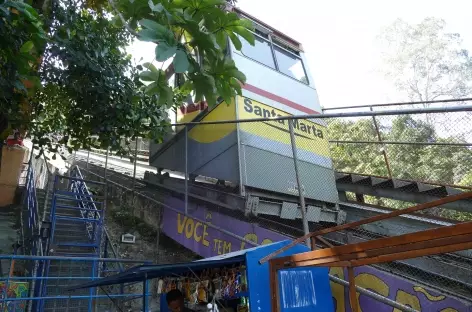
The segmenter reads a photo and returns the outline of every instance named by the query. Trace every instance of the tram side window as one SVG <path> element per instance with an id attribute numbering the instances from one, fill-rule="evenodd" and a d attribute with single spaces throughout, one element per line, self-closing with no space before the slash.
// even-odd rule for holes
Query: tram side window
<path id="1" fill-rule="evenodd" d="M 294 53 L 280 47 L 274 44 L 274 48 L 275 56 L 277 61 L 278 69 L 279 71 L 296 79 L 306 84 L 308 81 L 301 58 Z"/>
<path id="2" fill-rule="evenodd" d="M 255 45 L 251 46 L 247 41 L 241 38 L 242 46 L 241 52 L 243 55 L 261 63 L 275 69 L 275 64 L 272 53 L 271 48 L 269 41 L 260 36 L 256 34 L 255 37 Z"/>

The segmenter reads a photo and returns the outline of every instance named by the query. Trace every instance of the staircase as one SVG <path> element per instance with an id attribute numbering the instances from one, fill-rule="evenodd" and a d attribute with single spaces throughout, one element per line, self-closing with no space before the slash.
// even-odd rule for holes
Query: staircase
<path id="1" fill-rule="evenodd" d="M 50 237 L 46 254 L 55 257 L 65 257 L 60 260 L 48 260 L 43 269 L 43 276 L 47 276 L 41 287 L 41 297 L 59 297 L 55 299 L 41 300 L 39 307 L 40 311 L 60 311 L 83 312 L 92 311 L 96 300 L 91 297 L 97 294 L 95 289 L 85 289 L 73 293 L 74 299 L 67 298 L 70 294 L 65 289 L 75 283 L 79 283 L 99 277 L 99 264 L 98 260 L 82 261 L 73 261 L 76 257 L 99 258 L 103 224 L 103 214 L 104 202 L 99 200 L 88 189 L 78 167 L 74 167 L 71 171 L 71 177 L 55 177 L 51 199 L 50 211 L 46 211 L 46 218 L 50 223 Z M 50 200 L 45 196 L 44 200 Z"/>

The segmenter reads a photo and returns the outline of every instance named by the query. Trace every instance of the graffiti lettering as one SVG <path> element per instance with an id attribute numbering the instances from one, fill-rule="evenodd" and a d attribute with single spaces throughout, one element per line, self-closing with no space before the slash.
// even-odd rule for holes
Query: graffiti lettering
<path id="1" fill-rule="evenodd" d="M 219 255 L 231 252 L 231 242 L 228 242 L 223 240 L 217 239 L 213 239 L 214 243 L 214 251 Z"/>
<path id="2" fill-rule="evenodd" d="M 395 287 L 395 284 L 389 282 L 390 276 L 379 271 L 375 274 L 362 272 L 358 269 L 355 276 L 356 285 L 375 292 L 390 299 L 419 311 L 425 311 L 430 307 L 431 303 L 441 304 L 436 311 L 445 312 L 456 312 L 460 311 L 453 307 L 458 307 L 459 302 L 442 295 L 434 295 L 424 288 L 420 286 L 415 286 L 406 283 L 403 285 L 408 286 L 403 289 Z M 350 311 L 349 298 L 344 286 L 331 281 L 331 287 L 334 303 L 335 301 L 336 312 L 341 312 Z M 364 295 L 357 293 L 357 297 L 359 304 L 359 311 L 369 311 L 374 310 L 374 301 L 363 301 Z M 341 268 L 330 268 L 330 274 L 345 280 L 345 271 Z M 400 312 L 401 310 L 395 308 L 392 312 Z M 368 268 L 363 270 L 373 271 Z"/>
<path id="3" fill-rule="evenodd" d="M 416 310 L 421 310 L 420 302 L 418 298 L 414 295 L 408 293 L 402 290 L 398 290 L 396 296 L 396 301 L 400 303 L 408 306 Z M 392 311 L 395 312 L 400 312 L 402 311 L 396 308 Z"/>
<path id="4" fill-rule="evenodd" d="M 371 274 L 361 273 L 362 274 L 358 274 L 355 278 L 356 285 L 357 285 L 363 288 L 371 290 L 383 296 L 388 297 L 389 293 L 389 289 L 388 285 L 379 278 L 376 276 Z M 358 301 L 359 302 L 360 293 L 357 293 L 357 297 Z M 361 307 L 359 307 L 359 311 L 361 312 L 363 311 Z"/>
<path id="5" fill-rule="evenodd" d="M 207 225 L 200 222 L 196 222 L 192 219 L 182 215 L 178 213 L 177 220 L 177 230 L 180 235 L 185 231 L 185 235 L 187 239 L 193 238 L 197 243 L 201 242 L 205 246 L 209 246 L 209 242 L 207 239 L 208 236 Z"/>
<path id="6" fill-rule="evenodd" d="M 7 298 L 23 298 L 28 297 L 29 284 L 25 282 L 10 282 L 6 291 L 4 282 L 0 282 L 0 298 L 5 300 L 4 296 L 5 292 Z M 3 307 L 2 311 L 9 312 L 21 312 L 26 311 L 26 301 L 20 301 L 16 300 L 14 301 L 6 301 L 6 303 L 1 305 Z"/>
<path id="7" fill-rule="evenodd" d="M 247 233 L 244 237 L 245 239 L 253 242 L 257 244 L 259 243 L 258 236 L 254 233 Z M 264 245 L 269 244 L 273 242 L 271 239 L 266 239 L 268 238 L 264 239 L 260 243 L 260 245 Z M 242 241 L 241 244 L 240 250 L 242 250 L 248 248 L 247 246 L 246 248 L 246 242 Z"/>
<path id="8" fill-rule="evenodd" d="M 215 229 L 207 226 L 208 222 L 245 238 L 245 240 L 264 244 L 289 238 L 277 233 L 263 228 L 258 225 L 247 223 L 191 204 L 189 211 L 192 211 L 192 216 L 184 216 L 183 212 L 179 213 L 165 208 L 162 226 L 164 233 L 179 243 L 204 257 L 210 257 L 238 250 L 252 247 L 251 245 Z M 357 285 L 377 293 L 421 311 L 453 312 L 470 311 L 467 303 L 451 296 L 425 287 L 418 284 L 373 267 L 366 266 L 355 269 L 355 280 Z M 351 312 L 347 290 L 342 284 L 331 283 L 332 296 L 335 302 L 336 312 Z M 359 304 L 363 312 L 377 311 L 381 312 L 392 311 L 395 309 L 359 293 L 358 294 Z M 331 268 L 331 274 L 345 280 L 348 273 L 341 268 Z M 170 198 L 165 202 L 170 206 L 183 208 L 184 204 L 180 199 Z M 203 222 L 197 221 L 191 217 L 207 221 Z"/>

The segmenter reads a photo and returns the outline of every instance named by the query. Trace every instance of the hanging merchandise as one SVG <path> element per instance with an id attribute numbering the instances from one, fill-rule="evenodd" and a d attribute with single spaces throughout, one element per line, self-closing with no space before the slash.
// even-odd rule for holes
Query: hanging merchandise
<path id="1" fill-rule="evenodd" d="M 242 265 L 240 273 L 241 283 L 240 281 L 241 292 L 245 292 L 248 291 L 247 282 L 247 274 L 246 267 Z"/>
<path id="2" fill-rule="evenodd" d="M 204 303 L 208 302 L 207 289 L 208 283 L 208 279 L 207 281 L 203 281 L 199 283 L 198 288 L 198 303 Z"/>
<path id="3" fill-rule="evenodd" d="M 191 300 L 190 298 L 189 303 L 193 304 L 197 304 L 198 302 L 198 289 L 199 283 L 197 282 L 193 282 L 190 284 L 191 294 Z"/>
<path id="4" fill-rule="evenodd" d="M 185 281 L 184 285 L 184 289 L 183 293 L 185 297 L 185 300 L 190 302 L 192 298 L 191 286 L 190 279 L 187 278 Z"/>
<path id="5" fill-rule="evenodd" d="M 158 284 L 157 292 L 158 294 L 162 294 L 164 289 L 164 281 L 161 279 L 159 279 Z"/>
<path id="6" fill-rule="evenodd" d="M 245 294 L 248 290 L 247 283 L 247 274 L 245 265 L 234 268 L 228 268 L 207 270 L 201 273 L 199 277 L 190 276 L 173 278 L 164 278 L 159 280 L 158 285 L 158 294 L 165 294 L 170 291 L 176 289 L 180 290 L 183 294 L 186 302 L 192 305 L 198 304 L 201 305 L 206 305 L 217 300 L 232 300 L 241 297 L 240 307 L 241 311 L 248 311 L 248 307 L 247 300 L 244 299 Z"/>

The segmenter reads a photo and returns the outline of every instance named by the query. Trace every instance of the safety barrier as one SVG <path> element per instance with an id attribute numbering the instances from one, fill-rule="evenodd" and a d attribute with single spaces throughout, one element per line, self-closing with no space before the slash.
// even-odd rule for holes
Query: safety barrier
<path id="1" fill-rule="evenodd" d="M 139 299 L 136 304 L 140 306 L 143 296 L 150 296 L 150 293 L 137 292 L 136 287 L 132 285 L 128 285 L 99 289 L 71 292 L 66 291 L 68 287 L 101 278 L 105 276 L 105 271 L 99 276 L 79 276 L 88 273 L 91 266 L 98 267 L 103 267 L 107 264 L 119 264 L 123 266 L 133 266 L 141 264 L 150 264 L 150 261 L 139 261 L 122 259 L 82 257 L 66 257 L 7 255 L 0 255 L 0 261 L 9 263 L 9 275 L 0 279 L 0 308 L 4 311 L 46 311 L 50 310 L 61 311 L 96 311 L 102 311 L 120 305 L 133 303 L 133 301 Z M 51 262 L 55 263 L 46 276 L 45 270 Z M 39 269 L 34 272 L 33 267 L 39 264 Z M 44 292 L 46 286 L 48 291 Z M 51 303 L 48 307 L 47 303 Z"/>
<path id="2" fill-rule="evenodd" d="M 28 166 L 26 177 L 25 187 L 25 199 L 24 206 L 26 215 L 22 217 L 24 223 L 23 230 L 23 237 L 26 238 L 24 243 L 26 251 L 32 255 L 37 255 L 41 253 L 41 242 L 39 238 L 40 224 L 41 226 L 40 219 L 36 190 L 35 179 L 35 172 L 33 166 Z"/>

